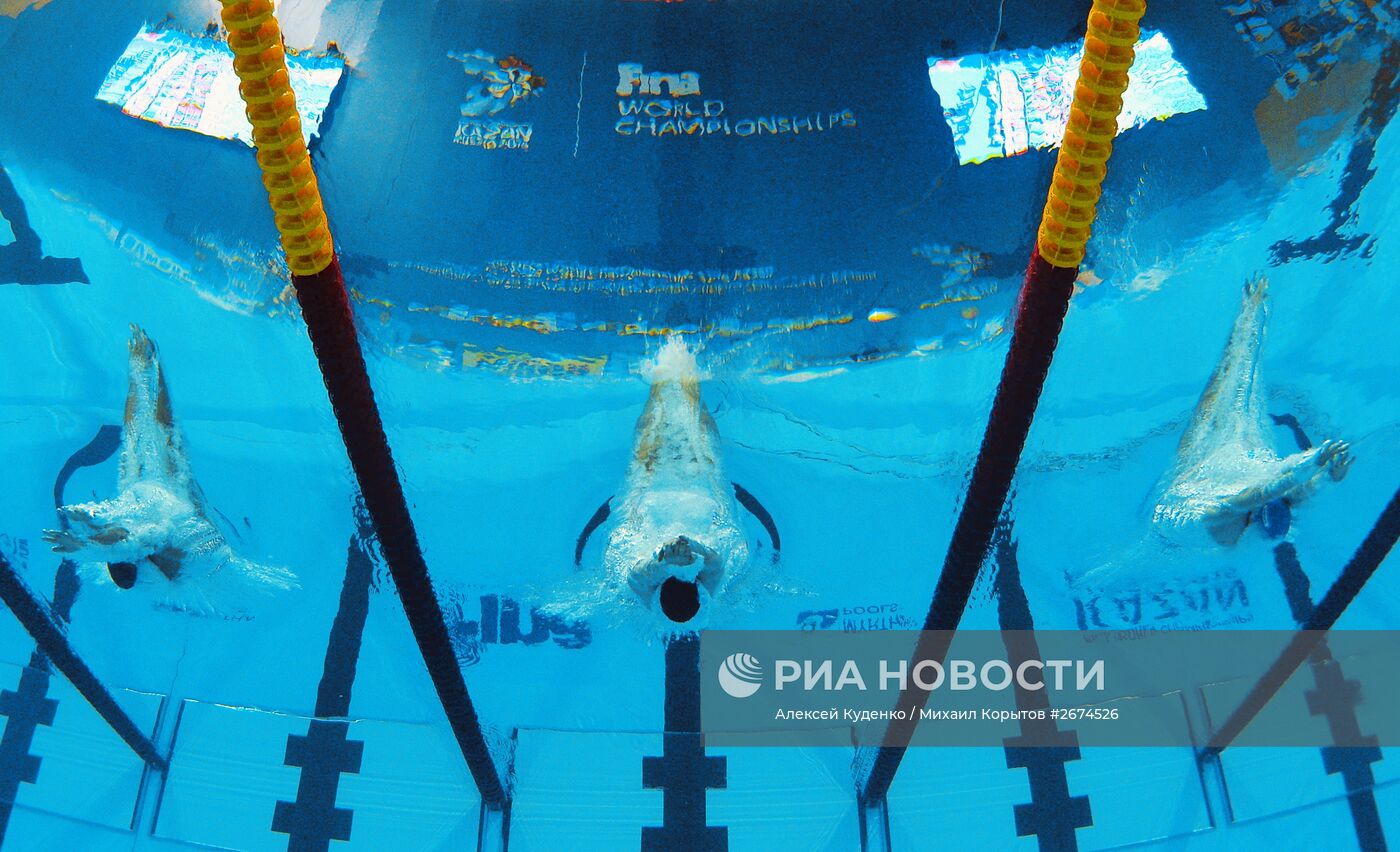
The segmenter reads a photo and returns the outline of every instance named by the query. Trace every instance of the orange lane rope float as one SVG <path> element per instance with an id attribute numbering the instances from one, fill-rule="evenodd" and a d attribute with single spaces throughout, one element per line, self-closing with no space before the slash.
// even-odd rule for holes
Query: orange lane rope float
<path id="1" fill-rule="evenodd" d="M 924 631 L 915 649 L 911 666 L 925 660 L 943 660 L 963 615 L 1007 498 L 1053 357 L 1093 221 L 1134 54 L 1146 0 L 1095 0 L 1090 10 L 1081 69 L 1038 234 L 1018 300 L 1012 337 L 982 442 L 924 625 Z M 862 803 L 869 806 L 883 801 L 917 725 L 919 713 L 891 722 L 860 787 Z M 930 694 L 911 686 L 902 693 L 895 707 L 922 709 Z"/>
<path id="2" fill-rule="evenodd" d="M 460 670 L 426 566 L 375 400 L 356 332 L 350 300 L 336 256 L 290 82 L 282 36 L 270 0 L 222 0 L 222 15 L 257 153 L 256 157 L 292 275 L 292 282 L 357 482 L 415 637 L 456 740 L 484 801 L 499 813 L 508 807 L 509 795 L 488 746 Z"/>

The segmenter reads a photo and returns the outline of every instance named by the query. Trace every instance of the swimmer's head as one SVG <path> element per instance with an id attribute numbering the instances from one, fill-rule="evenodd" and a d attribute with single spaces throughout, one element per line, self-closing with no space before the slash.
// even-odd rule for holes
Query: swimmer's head
<path id="1" fill-rule="evenodd" d="M 110 577 L 114 584 L 122 589 L 132 589 L 136 583 L 138 569 L 136 564 L 129 562 L 107 562 L 107 569 Z"/>

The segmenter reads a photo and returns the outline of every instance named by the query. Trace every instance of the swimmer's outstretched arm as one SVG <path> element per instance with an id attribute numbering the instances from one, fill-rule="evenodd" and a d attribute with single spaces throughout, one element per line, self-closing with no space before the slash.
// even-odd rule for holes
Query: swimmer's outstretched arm
<path id="1" fill-rule="evenodd" d="M 1350 453 L 1349 444 L 1343 441 L 1336 441 L 1341 447 L 1329 463 L 1316 469 L 1311 477 L 1304 484 L 1288 494 L 1289 502 L 1296 504 L 1313 495 L 1325 481 L 1340 481 L 1346 477 L 1354 461 L 1354 456 Z"/>
<path id="2" fill-rule="evenodd" d="M 1352 460 L 1348 443 L 1340 440 L 1329 440 L 1320 445 L 1291 455 L 1282 460 L 1277 473 L 1225 500 L 1222 511 L 1235 512 L 1248 512 L 1253 511 L 1276 499 L 1289 498 L 1296 501 L 1312 493 L 1317 486 L 1319 477 L 1326 472 L 1336 481 L 1345 476 Z"/>

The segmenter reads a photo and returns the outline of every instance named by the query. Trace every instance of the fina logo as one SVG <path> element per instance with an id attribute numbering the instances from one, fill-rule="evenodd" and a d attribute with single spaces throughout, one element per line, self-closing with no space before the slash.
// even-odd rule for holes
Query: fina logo
<path id="1" fill-rule="evenodd" d="M 754 657 L 745 653 L 735 653 L 727 657 L 721 664 L 718 670 L 718 680 L 720 685 L 727 694 L 735 698 L 747 698 L 756 693 L 760 687 L 762 676 L 762 664 Z"/>

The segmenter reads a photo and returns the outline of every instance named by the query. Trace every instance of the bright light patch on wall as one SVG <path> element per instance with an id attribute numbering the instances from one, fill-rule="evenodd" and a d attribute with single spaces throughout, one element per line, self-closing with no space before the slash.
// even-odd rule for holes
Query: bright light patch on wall
<path id="1" fill-rule="evenodd" d="M 929 74 L 953 137 L 960 164 L 978 163 L 991 159 L 1059 145 L 1066 125 L 1082 52 L 1081 42 L 1044 49 L 1034 48 L 973 55 L 951 59 L 929 58 Z M 1146 32 L 1136 48 L 1136 56 L 1118 125 L 1120 132 L 1175 115 L 1207 108 L 1204 96 L 1190 84 L 1184 66 L 1174 57 L 1170 43 L 1161 32 Z"/>
<path id="2" fill-rule="evenodd" d="M 184 129 L 221 139 L 237 139 L 252 147 L 251 131 L 238 90 L 238 81 L 232 66 L 232 54 L 222 37 L 191 35 L 177 30 L 143 27 L 109 71 L 97 94 L 97 99 L 120 107 L 124 113 L 167 127 Z M 296 96 L 304 136 L 308 142 L 317 132 L 332 93 L 344 69 L 344 60 L 337 56 L 298 54 L 287 54 L 290 81 Z"/>

